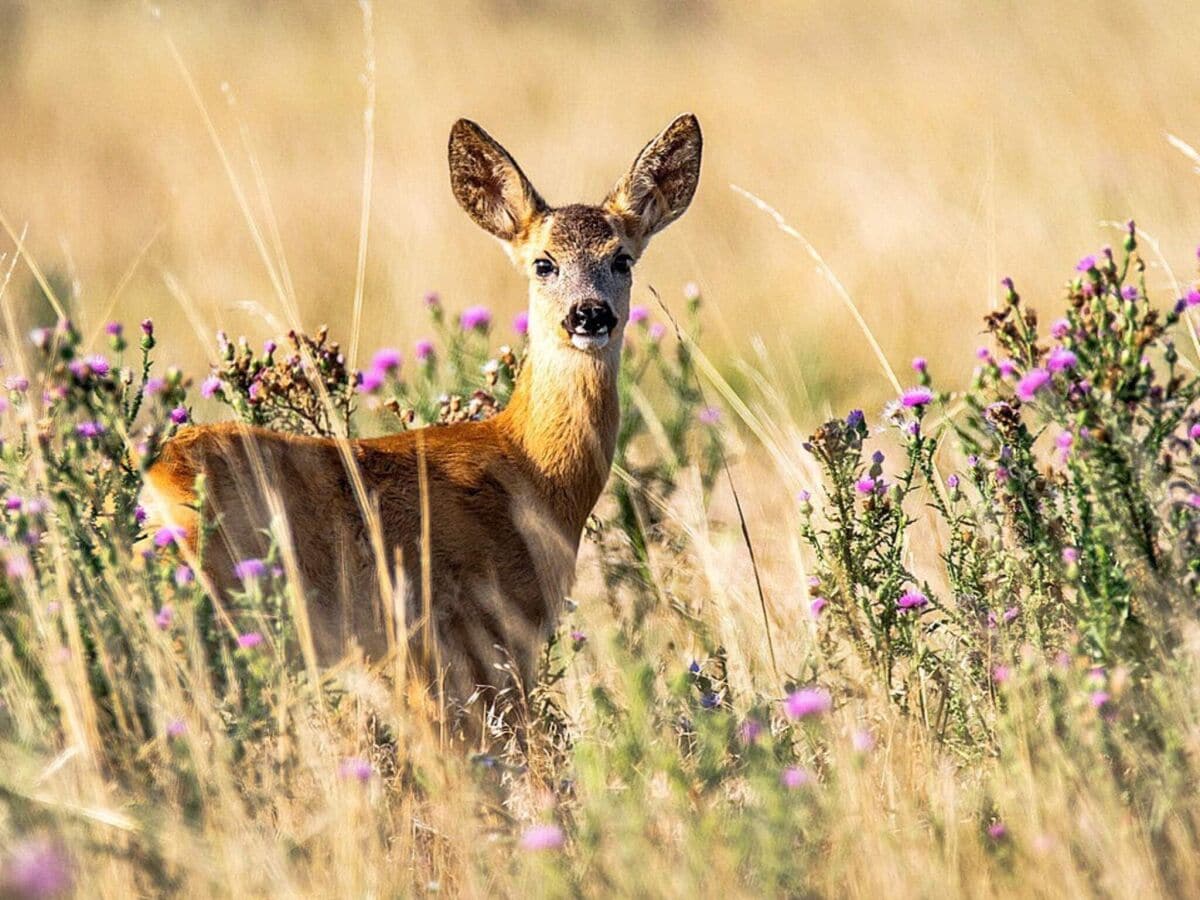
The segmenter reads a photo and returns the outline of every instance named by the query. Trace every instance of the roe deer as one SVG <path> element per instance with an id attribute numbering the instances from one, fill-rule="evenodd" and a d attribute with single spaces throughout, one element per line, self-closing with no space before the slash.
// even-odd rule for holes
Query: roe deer
<path id="1" fill-rule="evenodd" d="M 390 643 L 377 564 L 395 576 L 398 629 L 412 629 L 428 606 L 432 648 L 413 648 L 434 686 L 442 682 L 444 699 L 458 701 L 532 683 L 538 651 L 570 587 L 583 527 L 609 476 L 619 421 L 618 370 L 629 307 L 632 267 L 651 237 L 686 210 L 698 183 L 702 141 L 696 117 L 684 114 L 649 142 L 601 205 L 548 206 L 509 154 L 477 124 L 461 119 L 451 129 L 448 156 L 453 193 L 470 218 L 501 241 L 529 282 L 528 355 L 507 408 L 488 420 L 417 430 L 382 438 L 347 441 L 296 436 L 229 423 L 188 429 L 166 444 L 148 474 L 146 500 L 158 519 L 182 528 L 193 552 L 197 543 L 196 478 L 205 475 L 205 514 L 215 525 L 215 537 L 204 546 L 203 569 L 219 592 L 234 588 L 237 560 L 266 555 L 271 524 L 268 495 L 278 499 L 298 561 L 317 656 L 324 664 L 339 659 L 353 639 L 374 660 L 385 656 Z M 354 465 L 380 530 L 372 536 L 348 466 Z M 383 561 L 373 539 L 382 537 Z"/>

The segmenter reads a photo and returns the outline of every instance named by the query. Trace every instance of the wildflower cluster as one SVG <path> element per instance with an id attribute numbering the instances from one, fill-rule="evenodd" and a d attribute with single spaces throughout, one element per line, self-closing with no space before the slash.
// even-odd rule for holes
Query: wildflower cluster
<path id="1" fill-rule="evenodd" d="M 816 553 L 822 627 L 829 647 L 839 634 L 886 675 L 895 700 L 928 716 L 931 704 L 957 737 L 974 741 L 985 728 L 982 712 L 1015 670 L 1010 660 L 1018 648 L 1032 646 L 1045 655 L 1077 654 L 1099 666 L 1123 665 L 1150 678 L 1153 651 L 1178 641 L 1178 615 L 1192 607 L 1200 565 L 1197 542 L 1200 382 L 1173 343 L 1177 326 L 1200 295 L 1192 289 L 1162 312 L 1150 303 L 1132 221 L 1120 255 L 1109 249 L 1081 260 L 1066 290 L 1066 313 L 1042 335 L 1037 316 L 1006 278 L 1004 306 L 986 318 L 995 347 L 980 349 L 972 387 L 952 404 L 932 390 L 926 361 L 913 361 L 919 382 L 884 413 L 902 445 L 902 462 L 888 483 L 883 450 L 863 460 L 868 433 L 861 412 L 823 426 L 808 444 L 826 475 L 827 502 L 819 514 L 805 497 L 804 537 Z M 941 569 L 916 573 L 910 567 L 917 500 L 933 508 L 937 531 L 923 535 L 940 547 Z M 949 475 L 937 450 L 946 437 L 959 454 Z M 944 419 L 929 427 L 933 406 L 945 409 Z"/>

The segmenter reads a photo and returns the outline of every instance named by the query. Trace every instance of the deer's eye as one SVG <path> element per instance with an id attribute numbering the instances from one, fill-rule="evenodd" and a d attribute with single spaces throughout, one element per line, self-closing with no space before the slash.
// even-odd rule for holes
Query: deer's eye
<path id="1" fill-rule="evenodd" d="M 622 275 L 628 275 L 631 271 L 634 261 L 632 257 L 627 254 L 621 253 L 612 261 L 612 268 L 615 273 Z"/>
<path id="2" fill-rule="evenodd" d="M 556 272 L 557 268 L 552 261 L 546 258 L 537 258 L 534 263 L 534 271 L 537 277 L 542 278 L 548 278 Z"/>

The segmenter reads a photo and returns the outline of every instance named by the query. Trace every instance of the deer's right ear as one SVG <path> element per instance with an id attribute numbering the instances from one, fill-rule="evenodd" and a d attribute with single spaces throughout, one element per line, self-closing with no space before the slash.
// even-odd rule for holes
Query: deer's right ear
<path id="1" fill-rule="evenodd" d="M 642 149 L 628 174 L 618 182 L 604 202 L 604 208 L 619 217 L 636 239 L 644 241 L 682 215 L 691 202 L 699 180 L 702 144 L 700 127 L 695 115 L 685 114 L 680 116 Z"/>
<path id="2" fill-rule="evenodd" d="M 510 242 L 526 232 L 535 218 L 548 209 L 547 205 L 506 150 L 478 125 L 466 119 L 460 119 L 452 127 L 449 140 L 448 155 L 452 189 L 460 205 L 479 226 L 500 239 Z"/>

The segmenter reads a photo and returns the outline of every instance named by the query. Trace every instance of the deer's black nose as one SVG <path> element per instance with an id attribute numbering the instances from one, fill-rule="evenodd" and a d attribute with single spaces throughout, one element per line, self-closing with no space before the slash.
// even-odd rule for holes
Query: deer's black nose
<path id="1" fill-rule="evenodd" d="M 567 333 L 592 337 L 611 334 L 617 324 L 617 318 L 609 304 L 598 300 L 588 300 L 573 305 L 563 323 Z"/>

